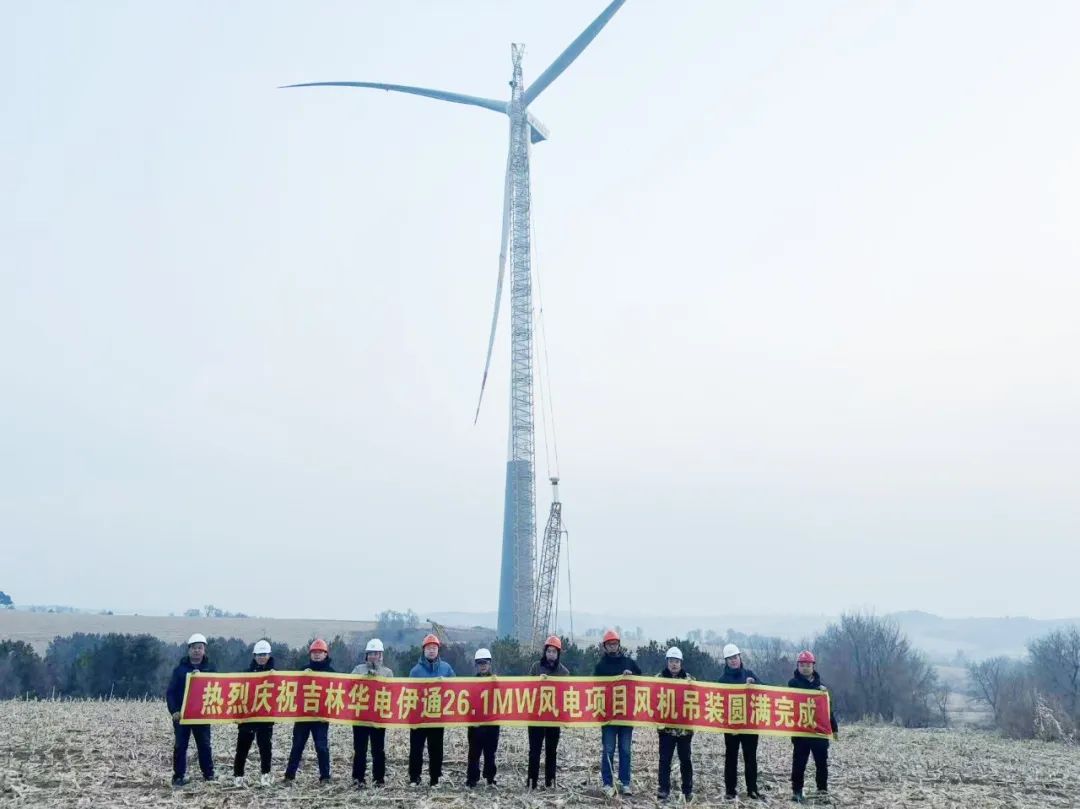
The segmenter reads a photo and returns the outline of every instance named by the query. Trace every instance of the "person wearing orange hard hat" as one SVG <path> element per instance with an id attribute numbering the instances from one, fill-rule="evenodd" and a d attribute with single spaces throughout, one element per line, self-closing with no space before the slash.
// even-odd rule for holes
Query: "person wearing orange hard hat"
<path id="1" fill-rule="evenodd" d="M 423 751 L 426 743 L 429 756 L 429 782 L 432 787 L 437 787 L 442 774 L 444 743 L 444 727 L 421 727 L 410 729 L 409 774 L 410 785 L 415 787 L 420 785 L 423 762 Z M 409 676 L 415 678 L 440 678 L 457 676 L 450 664 L 440 658 L 441 641 L 435 634 L 427 634 L 422 641 L 422 654 L 419 661 L 410 671 Z"/>
<path id="2" fill-rule="evenodd" d="M 615 750 L 617 746 L 619 755 L 618 774 L 621 793 L 632 796 L 631 777 L 631 755 L 633 726 L 609 725 L 602 726 L 602 746 L 601 773 L 605 795 L 609 797 L 615 796 L 615 788 L 613 775 Z M 630 675 L 640 676 L 642 672 L 637 663 L 622 649 L 620 636 L 616 630 L 609 630 L 603 634 L 602 643 L 603 653 L 594 670 L 594 677 L 612 677 Z"/>
<path id="3" fill-rule="evenodd" d="M 556 755 L 562 729 L 557 726 L 528 726 L 528 755 L 527 786 L 532 789 L 536 789 L 539 775 L 539 766 L 542 748 L 545 752 L 545 788 L 553 788 L 555 784 L 557 763 Z M 570 677 L 569 669 L 561 663 L 562 641 L 558 636 L 553 635 L 546 638 L 540 659 L 532 665 L 529 671 L 530 676 L 545 678 L 549 676 Z"/>
<path id="4" fill-rule="evenodd" d="M 298 721 L 294 723 L 292 745 L 284 777 L 288 785 L 294 781 L 309 734 L 312 737 L 318 763 L 320 783 L 330 782 L 329 721 L 315 721 Z M 327 642 L 321 638 L 317 638 L 309 645 L 309 663 L 304 671 L 323 672 L 333 672 Z"/>
<path id="5" fill-rule="evenodd" d="M 828 761 L 829 739 L 823 738 L 793 737 L 792 790 L 792 801 L 799 803 L 804 802 L 803 789 L 805 773 L 809 758 L 813 754 L 818 799 L 828 799 Z M 816 669 L 816 658 L 810 650 L 804 650 L 797 656 L 797 665 L 794 675 L 788 684 L 789 688 L 827 691 Z M 831 728 L 834 738 L 838 732 L 838 725 L 834 714 L 830 711 Z"/>

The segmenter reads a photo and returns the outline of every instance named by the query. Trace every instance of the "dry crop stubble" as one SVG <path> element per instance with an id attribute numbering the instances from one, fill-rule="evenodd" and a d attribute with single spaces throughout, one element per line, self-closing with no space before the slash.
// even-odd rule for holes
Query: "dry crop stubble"
<path id="1" fill-rule="evenodd" d="M 189 768 L 192 783 L 180 792 L 170 789 L 172 730 L 163 702 L 34 702 L 0 701 L 0 806 L 39 807 L 140 806 L 254 807 L 335 807 L 369 805 L 404 807 L 601 807 L 613 805 L 653 806 L 656 786 L 657 733 L 638 728 L 634 734 L 634 797 L 607 801 L 599 789 L 599 733 L 595 730 L 565 730 L 560 748 L 560 788 L 554 792 L 527 793 L 523 789 L 527 745 L 524 728 L 504 728 L 498 755 L 500 789 L 468 791 L 463 787 L 466 750 L 464 729 L 448 730 L 444 786 L 437 791 L 406 787 L 407 731 L 389 732 L 388 788 L 358 793 L 351 788 L 351 731 L 346 725 L 331 728 L 332 785 L 319 787 L 310 744 L 295 785 L 288 789 L 280 783 L 292 727 L 283 723 L 275 729 L 272 788 L 258 788 L 258 760 L 254 749 L 247 765 L 248 788 L 232 786 L 232 762 L 236 733 L 234 725 L 216 726 L 212 734 L 218 782 L 207 784 L 200 779 L 192 743 Z M 836 806 L 879 807 L 1074 807 L 1080 805 L 1080 750 L 1076 745 L 1009 741 L 979 732 L 920 730 L 854 725 L 843 729 L 840 741 L 832 746 L 830 791 Z M 699 733 L 694 739 L 695 790 L 702 805 L 723 804 L 723 737 Z M 763 737 L 760 744 L 761 784 L 768 804 L 789 804 L 790 740 Z M 806 774 L 813 785 L 812 764 Z M 677 762 L 672 782 L 678 784 Z"/>

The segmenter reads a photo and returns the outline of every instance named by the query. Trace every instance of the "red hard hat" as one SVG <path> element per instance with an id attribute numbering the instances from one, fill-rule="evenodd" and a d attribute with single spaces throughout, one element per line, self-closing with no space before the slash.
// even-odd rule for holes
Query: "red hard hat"
<path id="1" fill-rule="evenodd" d="M 605 632 L 602 639 L 602 643 L 606 644 L 611 641 L 621 642 L 621 639 L 619 635 L 615 630 L 612 629 Z"/>
<path id="2" fill-rule="evenodd" d="M 563 648 L 561 640 L 558 636 L 552 635 L 547 638 L 544 643 L 545 647 L 550 646 L 555 648 L 561 652 Z"/>
<path id="3" fill-rule="evenodd" d="M 811 664 L 816 662 L 814 655 L 809 650 L 805 650 L 800 652 L 797 658 L 797 663 L 811 663 Z"/>
<path id="4" fill-rule="evenodd" d="M 434 634 L 428 633 L 424 638 L 421 644 L 422 648 L 428 646 L 426 645 L 434 644 L 437 646 L 441 647 L 441 642 L 438 637 Z"/>
<path id="5" fill-rule="evenodd" d="M 321 638 L 316 638 L 311 644 L 309 648 L 309 652 L 321 651 L 324 652 L 329 652 L 329 648 L 327 642 Z"/>

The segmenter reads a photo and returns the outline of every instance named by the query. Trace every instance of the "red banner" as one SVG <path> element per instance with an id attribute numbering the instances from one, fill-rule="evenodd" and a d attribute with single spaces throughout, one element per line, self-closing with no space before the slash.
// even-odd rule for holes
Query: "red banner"
<path id="1" fill-rule="evenodd" d="M 384 727 L 507 725 L 600 726 L 606 724 L 680 728 L 703 731 L 827 737 L 831 734 L 828 692 L 755 685 L 730 685 L 668 678 L 626 676 L 613 678 L 461 677 L 440 679 L 384 678 L 347 674 L 304 672 L 194 673 L 188 676 L 180 722 L 188 724 L 313 720 Z"/>

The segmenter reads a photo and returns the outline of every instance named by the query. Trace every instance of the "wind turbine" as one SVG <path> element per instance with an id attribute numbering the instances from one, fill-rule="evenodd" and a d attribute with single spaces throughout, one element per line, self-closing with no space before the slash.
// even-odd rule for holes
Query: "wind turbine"
<path id="1" fill-rule="evenodd" d="M 478 418 L 490 366 L 498 322 L 508 249 L 511 265 L 511 385 L 508 459 L 506 471 L 503 538 L 497 630 L 499 637 L 512 636 L 526 642 L 533 636 L 535 528 L 533 353 L 533 324 L 530 237 L 530 144 L 547 140 L 549 132 L 528 109 L 531 103 L 571 65 L 626 1 L 614 0 L 600 14 L 528 88 L 522 79 L 523 44 L 512 44 L 512 67 L 511 94 L 509 102 L 428 88 L 385 83 L 341 81 L 294 84 L 287 87 L 332 86 L 377 89 L 412 94 L 450 102 L 481 107 L 509 117 L 510 139 L 505 178 L 500 254 L 493 316 L 476 414 Z"/>

